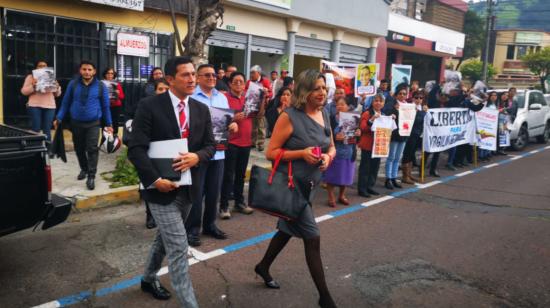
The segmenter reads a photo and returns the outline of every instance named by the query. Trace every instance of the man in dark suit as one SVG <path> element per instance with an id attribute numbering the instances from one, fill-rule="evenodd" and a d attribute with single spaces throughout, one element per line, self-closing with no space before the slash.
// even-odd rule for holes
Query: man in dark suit
<path id="1" fill-rule="evenodd" d="M 196 81 L 194 65 L 188 57 L 176 57 L 168 61 L 165 66 L 166 78 L 170 84 L 170 90 L 166 93 L 144 99 L 140 104 L 133 122 L 132 139 L 130 140 L 128 157 L 136 168 L 141 182 L 145 189 L 141 190 L 142 198 L 149 203 L 151 212 L 158 226 L 158 232 L 152 246 L 141 285 L 143 291 L 151 293 L 155 298 L 165 300 L 170 297 L 170 293 L 161 286 L 156 274 L 161 267 L 162 259 L 167 256 L 172 285 L 183 307 L 198 307 L 189 275 L 187 257 L 188 245 L 184 222 L 191 208 L 192 198 L 199 189 L 199 166 L 208 162 L 215 152 L 215 143 L 212 131 L 211 117 L 208 107 L 190 98 L 195 88 Z M 176 139 L 187 138 L 189 151 L 174 158 L 173 168 L 177 171 L 191 171 L 193 185 L 179 187 L 176 183 L 162 178 L 154 167 L 147 153 L 151 142 Z"/>

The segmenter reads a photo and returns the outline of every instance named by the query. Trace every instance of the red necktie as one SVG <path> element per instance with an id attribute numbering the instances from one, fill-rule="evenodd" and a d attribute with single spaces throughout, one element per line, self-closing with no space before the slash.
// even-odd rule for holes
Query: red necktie
<path id="1" fill-rule="evenodd" d="M 188 138 L 189 132 L 188 127 L 188 123 L 186 122 L 185 107 L 185 103 L 184 101 L 180 101 L 178 105 L 179 116 L 180 130 L 181 134 L 181 138 Z"/>

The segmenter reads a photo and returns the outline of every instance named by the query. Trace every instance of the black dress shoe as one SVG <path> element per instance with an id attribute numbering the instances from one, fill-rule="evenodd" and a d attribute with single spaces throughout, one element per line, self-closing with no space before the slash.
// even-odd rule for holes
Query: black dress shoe
<path id="1" fill-rule="evenodd" d="M 168 300 L 171 296 L 170 292 L 162 286 L 158 280 L 154 280 L 156 281 L 150 283 L 145 281 L 141 280 L 141 290 L 144 292 L 150 293 L 155 298 L 161 300 Z"/>
<path id="2" fill-rule="evenodd" d="M 203 230 L 203 234 L 206 235 L 211 236 L 217 239 L 223 240 L 228 238 L 227 234 L 215 226 L 214 226 L 209 229 L 205 229 Z"/>
<path id="3" fill-rule="evenodd" d="M 367 191 L 369 194 L 377 196 L 378 195 L 380 195 L 380 193 L 372 189 L 368 188 Z"/>
<path id="4" fill-rule="evenodd" d="M 440 176 L 437 170 L 431 170 L 429 173 L 430 176 L 436 177 L 440 177 Z"/>
<path id="5" fill-rule="evenodd" d="M 93 177 L 88 177 L 87 182 L 86 180 L 86 185 L 89 190 L 94 190 L 95 188 L 95 178 Z"/>
<path id="6" fill-rule="evenodd" d="M 259 264 L 257 265 L 256 265 L 254 270 L 256 274 L 260 276 L 264 281 L 264 283 L 267 288 L 276 289 L 280 289 L 280 285 L 274 280 L 272 278 L 267 271 L 260 269 Z"/>
<path id="7" fill-rule="evenodd" d="M 86 171 L 82 171 L 82 169 L 77 177 L 77 180 L 82 180 L 86 178 L 87 177 L 87 173 Z"/>
<path id="8" fill-rule="evenodd" d="M 362 197 L 369 198 L 370 198 L 370 195 L 368 193 L 362 192 L 358 192 L 358 195 Z"/>
<path id="9" fill-rule="evenodd" d="M 394 188 L 390 179 L 387 179 L 385 182 L 385 188 L 390 189 L 388 190 L 393 190 Z"/>
<path id="10" fill-rule="evenodd" d="M 152 215 L 148 214 L 147 213 L 146 222 L 146 228 L 148 229 L 152 229 L 156 227 L 157 226 L 155 221 Z"/>
<path id="11" fill-rule="evenodd" d="M 391 181 L 394 187 L 397 188 L 401 189 L 402 187 L 397 181 L 396 179 L 392 179 Z"/>
<path id="12" fill-rule="evenodd" d="M 201 241 L 199 235 L 194 233 L 190 233 L 187 235 L 188 243 L 189 245 L 193 247 L 197 247 L 201 245 Z"/>

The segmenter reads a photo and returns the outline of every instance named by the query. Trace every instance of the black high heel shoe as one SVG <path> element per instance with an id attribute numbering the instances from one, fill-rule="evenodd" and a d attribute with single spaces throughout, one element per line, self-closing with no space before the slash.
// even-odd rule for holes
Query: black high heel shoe
<path id="1" fill-rule="evenodd" d="M 321 308 L 335 308 L 337 307 L 332 298 L 328 297 L 330 298 L 320 298 L 318 303 Z"/>
<path id="2" fill-rule="evenodd" d="M 256 265 L 254 269 L 255 273 L 261 277 L 264 281 L 264 283 L 267 288 L 276 289 L 280 289 L 280 285 L 274 280 L 272 278 L 269 274 L 270 273 L 263 272 L 259 269 L 259 265 Z"/>

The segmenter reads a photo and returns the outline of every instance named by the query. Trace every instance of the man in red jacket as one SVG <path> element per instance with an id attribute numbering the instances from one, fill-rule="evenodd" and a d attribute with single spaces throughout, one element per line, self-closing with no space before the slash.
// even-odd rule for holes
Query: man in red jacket
<path id="1" fill-rule="evenodd" d="M 246 90 L 248 90 L 250 83 L 254 82 L 258 84 L 263 88 L 264 92 L 264 100 L 261 105 L 258 113 L 253 122 L 252 139 L 252 145 L 256 147 L 258 151 L 263 151 L 266 133 L 265 132 L 265 109 L 267 102 L 271 99 L 273 94 L 272 91 L 271 84 L 268 78 L 262 76 L 262 68 L 258 65 L 254 65 L 251 69 L 250 74 L 250 78 L 247 82 L 246 86 Z"/>

